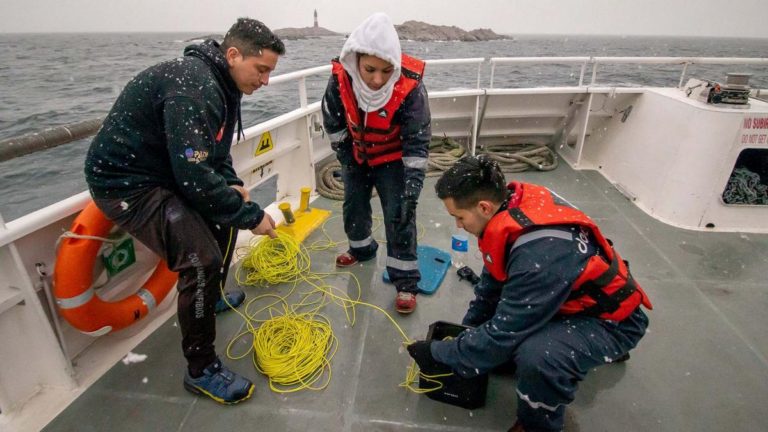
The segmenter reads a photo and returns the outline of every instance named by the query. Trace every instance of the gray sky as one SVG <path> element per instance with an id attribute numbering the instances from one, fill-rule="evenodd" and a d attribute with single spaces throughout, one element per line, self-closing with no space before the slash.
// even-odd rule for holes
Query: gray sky
<path id="1" fill-rule="evenodd" d="M 413 19 L 444 25 L 453 25 L 469 30 L 481 27 L 508 34 L 591 34 L 753 37 L 768 38 L 768 8 L 766 0 L 534 0 L 281 0 L 274 1 L 250 0 L 0 0 L 0 32 L 72 32 L 179 31 L 223 33 L 241 15 L 263 20 L 270 28 L 311 26 L 313 9 L 318 9 L 321 26 L 340 32 L 348 32 L 373 12 L 387 12 L 396 24 Z"/>

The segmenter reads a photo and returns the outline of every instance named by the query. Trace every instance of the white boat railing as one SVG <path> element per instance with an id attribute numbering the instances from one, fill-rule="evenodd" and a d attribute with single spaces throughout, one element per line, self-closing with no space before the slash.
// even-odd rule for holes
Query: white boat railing
<path id="1" fill-rule="evenodd" d="M 443 66 L 477 64 L 476 81 L 476 89 L 481 89 L 484 65 L 490 65 L 489 88 L 493 88 L 497 65 L 512 64 L 573 64 L 582 65 L 579 80 L 579 87 L 583 86 L 586 69 L 591 63 L 592 69 L 590 85 L 594 85 L 597 78 L 598 66 L 602 64 L 658 64 L 681 65 L 683 69 L 679 85 L 682 85 L 688 66 L 698 64 L 743 65 L 768 65 L 768 58 L 700 57 L 583 57 L 498 57 L 488 58 L 434 59 L 425 60 L 429 66 Z M 73 200 L 65 200 L 76 204 L 64 206 L 55 204 L 49 208 L 43 209 L 34 213 L 33 220 L 15 220 L 8 223 L 5 229 L 0 229 L 0 247 L 10 243 L 33 230 L 40 228 L 44 220 L 59 220 L 79 211 L 86 201 L 82 195 Z M 299 94 L 300 108 L 295 114 L 301 116 L 309 116 L 319 110 L 319 106 L 308 107 L 306 78 L 311 76 L 330 73 L 331 65 L 324 65 L 275 76 L 270 80 L 270 84 L 278 84 L 297 81 Z M 249 128 L 251 137 L 295 120 L 295 115 L 283 115 Z M 482 122 L 482 113 L 475 114 L 475 124 Z M 480 104 L 480 95 L 476 95 L 476 112 Z M 260 162 L 265 163 L 270 162 L 261 158 Z M 473 142 L 477 137 L 469 137 Z M 471 130 L 476 132 L 476 125 Z"/>
<path id="2" fill-rule="evenodd" d="M 458 65 L 477 64 L 477 73 L 476 88 L 480 88 L 482 73 L 482 67 L 486 62 L 485 58 L 469 58 L 465 59 L 435 59 L 425 60 L 426 64 L 429 65 L 441 66 L 448 65 Z"/>
<path id="3" fill-rule="evenodd" d="M 588 64 L 592 57 L 495 57 L 488 60 L 491 68 L 490 72 L 489 87 L 493 89 L 493 85 L 496 65 L 505 64 L 581 64 L 581 69 L 579 81 L 579 86 L 583 86 L 583 79 L 587 64 Z"/>
<path id="4" fill-rule="evenodd" d="M 289 82 L 294 80 L 298 81 L 298 87 L 300 106 L 302 108 L 306 108 L 308 104 L 307 90 L 306 85 L 306 78 L 310 76 L 321 74 L 329 75 L 331 69 L 331 65 L 325 65 L 282 74 L 270 79 L 270 84 L 277 84 Z"/>
<path id="5" fill-rule="evenodd" d="M 592 64 L 592 75 L 589 85 L 594 85 L 597 78 L 598 66 L 602 64 L 658 64 L 681 65 L 683 69 L 679 85 L 682 85 L 688 66 L 698 64 L 743 65 L 768 65 L 768 58 L 700 57 L 583 57 L 499 57 L 487 58 L 435 59 L 425 59 L 426 65 L 435 66 L 468 65 L 473 64 L 477 65 L 476 80 L 476 89 L 482 89 L 481 82 L 483 75 L 483 66 L 490 65 L 489 88 L 493 88 L 497 64 L 581 64 L 581 71 L 578 85 L 583 87 L 586 68 Z M 251 135 L 256 135 L 295 120 L 296 115 L 285 115 L 295 110 L 298 116 L 310 116 L 318 110 L 320 105 L 308 108 L 306 78 L 311 76 L 330 73 L 331 65 L 324 65 L 287 73 L 271 78 L 270 84 L 281 84 L 297 80 L 300 105 L 299 110 L 294 109 L 277 118 L 271 119 L 250 128 Z M 39 227 L 43 220 L 59 220 L 77 212 L 86 200 L 79 196 L 74 207 L 57 205 L 35 212 L 34 223 L 28 223 L 22 220 L 9 222 L 5 229 L 0 229 L 0 247 L 5 245 Z M 476 124 L 481 121 L 481 114 L 475 114 Z M 476 96 L 476 107 L 480 106 L 480 95 Z M 474 141 L 477 137 L 469 137 Z M 262 159 L 263 163 L 269 162 Z"/>
<path id="6" fill-rule="evenodd" d="M 599 64 L 659 64 L 682 65 L 683 67 L 678 85 L 678 88 L 682 88 L 689 65 L 701 64 L 734 65 L 768 65 L 768 58 L 742 58 L 698 57 L 593 57 L 593 67 L 591 84 L 596 84 L 597 68 Z"/>
<path id="7" fill-rule="evenodd" d="M 634 64 L 679 65 L 683 66 L 678 87 L 682 87 L 689 66 L 697 64 L 724 65 L 768 65 L 768 58 L 705 57 L 495 57 L 488 60 L 491 66 L 489 87 L 493 87 L 494 78 L 496 65 L 503 64 L 581 64 L 581 69 L 578 86 L 584 85 L 584 78 L 587 67 L 592 64 L 592 72 L 590 85 L 595 85 L 597 78 L 598 66 L 602 64 Z"/>
<path id="8" fill-rule="evenodd" d="M 469 88 L 430 91 L 430 98 L 441 113 L 432 120 L 454 136 L 466 137 L 473 153 L 479 136 L 503 137 L 527 131 L 532 135 L 561 135 L 567 139 L 569 129 L 576 130 L 577 143 L 572 149 L 567 144 L 564 151 L 573 153 L 572 160 L 579 164 L 591 117 L 600 123 L 621 112 L 627 113 L 625 105 L 645 89 L 618 86 L 596 87 L 598 67 L 603 64 L 665 64 L 682 66 L 681 86 L 689 65 L 701 64 L 746 65 L 768 66 L 768 58 L 656 57 L 499 57 L 425 60 L 429 68 L 460 65 L 476 66 L 476 85 Z M 70 353 L 64 352 L 38 295 L 40 288 L 35 263 L 47 263 L 50 269 L 55 261 L 54 241 L 89 200 L 88 192 L 83 192 L 7 223 L 0 218 L 0 344 L 7 346 L 20 343 L 17 335 L 26 332 L 20 349 L 25 354 L 12 359 L 4 372 L 0 372 L 0 409 L 4 415 L 18 409 L 38 387 L 73 388 L 79 381 L 71 376 Z M 320 126 L 320 102 L 309 103 L 307 96 L 307 77 L 330 74 L 330 64 L 274 76 L 269 84 L 297 82 L 300 106 L 248 128 L 246 138 L 232 147 L 236 167 L 248 186 L 253 188 L 270 178 L 278 177 L 276 199 L 297 203 L 299 187 L 315 185 L 315 164 L 331 154 L 329 143 Z M 565 86 L 542 88 L 493 88 L 496 65 L 537 64 L 580 65 L 579 87 Z M 267 209 L 277 221 L 283 219 L 274 202 Z M 591 111 L 592 99 L 599 97 L 605 107 Z M 482 86 L 486 64 L 490 66 L 489 86 Z M 592 72 L 589 88 L 585 88 L 585 76 L 591 64 Z M 15 373 L 30 364 L 26 374 Z M 16 328 L 26 323 L 31 330 Z M 248 241 L 248 232 L 243 232 L 242 240 Z M 579 103 L 573 103 L 574 95 L 579 95 Z M 480 131 L 484 119 L 489 123 Z"/>
<path id="9" fill-rule="evenodd" d="M 678 87 L 682 87 L 689 65 L 701 64 L 738 65 L 768 65 L 768 58 L 703 57 L 583 57 L 509 57 L 446 59 L 426 59 L 426 63 L 433 66 L 477 64 L 475 90 L 486 90 L 481 87 L 484 65 L 490 64 L 489 83 L 488 88 L 493 88 L 497 65 L 508 64 L 571 64 L 580 65 L 578 87 L 584 86 L 584 79 L 588 65 L 592 65 L 591 87 L 596 84 L 599 64 L 666 64 L 683 66 Z M 68 129 L 71 125 L 63 125 L 45 131 L 53 134 L 50 142 L 37 143 L 42 140 L 37 133 L 9 139 L 0 140 L 0 153 L 6 150 L 6 158 L 15 157 L 74 141 L 75 139 Z M 309 107 L 307 88 L 307 77 L 318 75 L 328 75 L 331 69 L 329 64 L 286 73 L 273 77 L 269 84 L 279 84 L 297 81 L 298 86 L 299 108 Z M 37 148 L 19 152 L 19 139 L 35 141 Z M 755 89 L 753 95 L 760 95 L 766 93 L 765 89 Z M 98 124 L 92 126 L 91 134 L 97 130 L 100 118 Z"/>
<path id="10" fill-rule="evenodd" d="M 331 65 L 325 65 L 282 74 L 270 79 L 269 84 L 280 84 L 293 81 L 297 81 L 298 85 L 299 99 L 301 108 L 306 108 L 308 105 L 308 101 L 306 83 L 306 78 L 311 76 L 323 74 L 328 75 L 331 70 Z M 467 58 L 465 59 L 433 59 L 425 60 L 426 65 L 435 65 L 439 66 L 450 65 L 478 64 L 476 86 L 480 87 L 482 72 L 482 67 L 486 60 L 485 58 Z"/>

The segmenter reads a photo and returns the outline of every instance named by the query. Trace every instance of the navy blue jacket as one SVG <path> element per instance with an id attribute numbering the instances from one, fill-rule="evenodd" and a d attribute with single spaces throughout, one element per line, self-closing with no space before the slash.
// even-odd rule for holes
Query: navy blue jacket
<path id="1" fill-rule="evenodd" d="M 407 162 L 408 158 L 424 161 L 410 166 L 406 162 L 404 172 L 407 195 L 418 196 L 423 186 L 431 136 L 431 117 L 427 92 L 423 82 L 419 82 L 416 88 L 411 91 L 393 116 L 393 123 L 401 126 L 402 158 Z M 329 137 L 340 162 L 346 164 L 352 164 L 356 163 L 353 156 L 352 139 L 347 130 L 346 112 L 341 99 L 338 80 L 335 75 L 331 74 L 322 102 L 322 111 L 324 128 Z M 365 113 L 360 109 L 360 118 L 365 118 Z"/>
<path id="2" fill-rule="evenodd" d="M 85 175 L 91 194 L 97 198 L 129 198 L 158 187 L 169 189 L 179 194 L 206 219 L 229 226 L 245 229 L 254 228 L 262 220 L 264 213 L 257 204 L 245 201 L 231 185 L 244 185 L 234 171 L 230 150 L 236 127 L 240 126 L 239 119 L 241 94 L 229 73 L 227 62 L 217 42 L 209 40 L 201 44 L 188 46 L 183 57 L 160 63 L 141 72 L 128 83 L 116 101 L 91 145 L 85 163 Z"/>
<path id="3" fill-rule="evenodd" d="M 453 340 L 434 342 L 430 348 L 435 359 L 450 366 L 462 376 L 469 377 L 485 373 L 498 366 L 511 360 L 518 345 L 531 335 L 539 330 L 557 315 L 559 308 L 568 298 L 573 283 L 585 268 L 590 257 L 598 253 L 597 244 L 592 235 L 585 232 L 583 238 L 587 238 L 586 247 L 580 250 L 578 241 L 580 228 L 572 226 L 553 226 L 538 228 L 537 231 L 556 230 L 572 234 L 572 240 L 565 239 L 560 236 L 544 236 L 513 249 L 507 254 L 506 265 L 507 280 L 498 282 L 484 269 L 480 281 L 475 287 L 476 298 L 472 301 L 462 323 L 476 328 L 465 331 Z"/>

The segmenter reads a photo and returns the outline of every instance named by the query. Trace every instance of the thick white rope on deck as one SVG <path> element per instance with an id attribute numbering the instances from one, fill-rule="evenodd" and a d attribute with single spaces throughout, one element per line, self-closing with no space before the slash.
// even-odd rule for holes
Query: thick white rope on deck
<path id="1" fill-rule="evenodd" d="M 486 154 L 492 159 L 498 162 L 503 172 L 507 173 L 531 170 L 548 171 L 555 169 L 558 164 L 558 158 L 554 151 L 544 143 L 527 142 L 529 143 L 507 143 L 489 144 L 479 150 L 478 154 Z M 431 140 L 426 177 L 440 176 L 466 154 L 465 147 L 449 137 L 444 137 Z M 319 194 L 329 199 L 344 200 L 344 186 L 340 176 L 341 164 L 335 159 L 320 168 L 319 175 L 320 179 L 317 188 Z"/>

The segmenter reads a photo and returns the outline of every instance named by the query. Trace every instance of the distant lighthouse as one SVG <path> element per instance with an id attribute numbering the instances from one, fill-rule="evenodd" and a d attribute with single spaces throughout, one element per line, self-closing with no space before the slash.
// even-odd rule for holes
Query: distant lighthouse
<path id="1" fill-rule="evenodd" d="M 316 8 L 314 11 L 314 28 L 318 28 L 318 16 Z"/>

